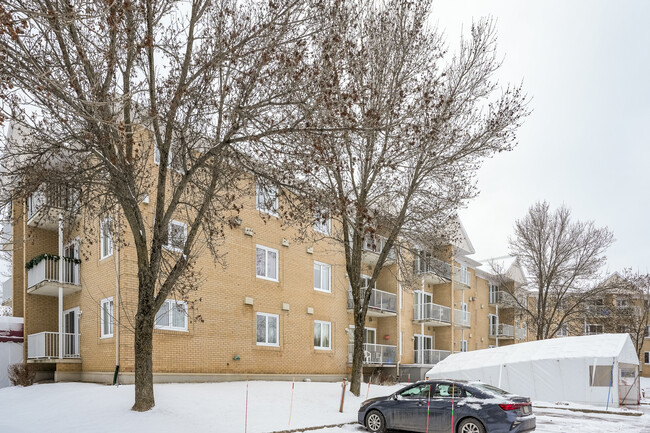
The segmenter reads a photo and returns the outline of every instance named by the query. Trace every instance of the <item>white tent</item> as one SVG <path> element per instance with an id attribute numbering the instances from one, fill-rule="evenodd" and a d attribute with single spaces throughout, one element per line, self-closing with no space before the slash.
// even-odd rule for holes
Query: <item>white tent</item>
<path id="1" fill-rule="evenodd" d="M 23 362 L 23 318 L 0 316 L 0 388 L 9 386 L 10 382 L 8 378 L 8 366 L 12 364 Z"/>
<path id="2" fill-rule="evenodd" d="M 640 393 L 638 373 L 639 361 L 633 344 L 628 334 L 601 334 L 599 335 L 557 338 L 523 343 L 489 349 L 453 354 L 434 366 L 425 376 L 430 379 L 479 380 L 520 395 L 529 396 L 532 400 L 550 402 L 567 401 L 582 404 L 617 407 L 621 404 L 638 404 Z"/>

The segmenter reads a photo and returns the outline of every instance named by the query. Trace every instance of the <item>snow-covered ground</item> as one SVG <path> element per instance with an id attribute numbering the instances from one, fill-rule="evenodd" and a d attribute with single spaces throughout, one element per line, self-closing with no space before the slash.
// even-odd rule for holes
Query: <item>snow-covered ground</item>
<path id="1" fill-rule="evenodd" d="M 248 409 L 246 407 L 247 382 L 237 382 L 202 384 L 163 384 L 155 386 L 156 408 L 146 413 L 130 412 L 134 391 L 133 385 L 116 387 L 78 383 L 38 384 L 27 388 L 13 387 L 0 389 L 0 432 L 74 431 L 93 432 L 176 433 L 180 431 L 229 433 L 234 432 L 269 432 L 354 422 L 359 405 L 366 397 L 367 385 L 362 386 L 362 396 L 357 398 L 346 392 L 343 414 L 338 412 L 342 389 L 340 383 L 295 382 L 293 407 L 291 401 L 292 382 L 262 382 L 250 381 L 248 385 Z M 538 423 L 537 432 L 548 433 L 589 431 L 593 433 L 622 432 L 650 433 L 650 406 L 641 406 L 644 416 L 627 416 L 612 414 L 595 414 L 575 412 L 559 409 L 535 409 Z M 360 433 L 366 430 L 356 424 L 347 424 L 339 427 L 316 430 L 321 433 Z M 389 394 L 403 386 L 383 387 L 372 385 L 369 392 L 370 397 Z M 650 388 L 650 380 L 641 385 Z"/>
<path id="2" fill-rule="evenodd" d="M 644 402 L 648 404 L 650 404 L 650 377 L 640 377 L 641 381 L 640 380 L 642 402 Z"/>

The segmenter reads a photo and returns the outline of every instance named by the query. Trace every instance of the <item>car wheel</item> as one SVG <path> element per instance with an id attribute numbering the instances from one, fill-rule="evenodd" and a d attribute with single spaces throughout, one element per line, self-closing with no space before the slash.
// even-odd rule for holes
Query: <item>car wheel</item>
<path id="1" fill-rule="evenodd" d="M 473 418 L 467 418 L 462 421 L 459 425 L 458 430 L 457 428 L 458 433 L 485 433 L 485 429 L 481 423 L 477 420 Z"/>
<path id="2" fill-rule="evenodd" d="M 373 410 L 366 417 L 366 428 L 370 431 L 374 433 L 382 433 L 386 431 L 385 420 L 383 416 L 379 411 Z"/>

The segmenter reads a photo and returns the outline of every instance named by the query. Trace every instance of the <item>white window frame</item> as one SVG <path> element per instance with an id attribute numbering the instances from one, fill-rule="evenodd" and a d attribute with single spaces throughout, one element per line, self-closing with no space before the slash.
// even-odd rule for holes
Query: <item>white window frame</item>
<path id="1" fill-rule="evenodd" d="M 279 319 L 279 315 L 270 313 L 256 312 L 255 322 L 256 336 L 255 338 L 256 344 L 260 346 L 264 346 L 279 347 L 279 340 L 280 330 Z M 266 322 L 265 331 L 266 329 L 265 341 L 261 342 L 257 341 L 257 320 L 259 316 L 265 317 Z M 276 337 L 278 342 L 272 343 L 268 343 L 269 333 L 269 318 L 272 318 L 276 320 L 276 325 L 277 333 Z"/>
<path id="2" fill-rule="evenodd" d="M 258 211 L 266 213 L 273 216 L 278 216 L 279 206 L 278 190 L 275 186 L 271 185 L 269 186 L 262 184 L 258 181 L 256 184 L 256 208 Z M 267 208 L 267 200 L 271 195 L 275 195 L 273 202 L 273 209 Z M 264 195 L 261 203 L 260 201 L 260 193 L 264 193 L 264 192 L 268 194 L 268 196 Z"/>
<path id="3" fill-rule="evenodd" d="M 313 228 L 316 232 L 327 235 L 331 235 L 331 216 L 328 212 L 328 216 L 324 224 L 321 221 L 321 215 L 316 214 L 314 217 L 314 223 Z"/>
<path id="4" fill-rule="evenodd" d="M 498 315 L 490 313 L 489 315 L 488 313 L 488 324 L 490 328 L 493 326 L 495 331 L 492 335 L 498 335 L 499 322 L 499 318 Z"/>
<path id="5" fill-rule="evenodd" d="M 499 302 L 499 287 L 496 283 L 489 282 L 489 303 L 491 304 L 495 304 Z"/>
<path id="6" fill-rule="evenodd" d="M 105 218 L 100 221 L 100 260 L 104 259 L 113 255 L 113 244 L 112 221 L 112 217 L 110 216 Z M 106 233 L 105 229 L 107 226 L 111 228 L 111 232 Z M 104 254 L 105 247 L 107 247 L 108 253 Z"/>
<path id="7" fill-rule="evenodd" d="M 321 327 L 320 339 L 321 345 L 317 347 L 314 341 L 314 348 L 314 349 L 319 350 L 331 350 L 331 344 L 332 346 L 331 337 L 331 322 L 326 321 L 314 320 L 314 340 L 316 339 L 316 325 L 320 323 Z M 323 338 L 323 328 L 325 324 L 327 327 L 327 336 L 328 346 L 322 346 Z"/>
<path id="8" fill-rule="evenodd" d="M 255 258 L 256 278 L 263 279 L 276 282 L 279 282 L 279 250 L 271 248 L 261 245 L 257 244 L 256 247 Z M 276 257 L 275 266 L 275 272 L 276 278 L 272 278 L 267 276 L 268 272 L 268 253 L 275 253 Z M 257 263 L 257 251 L 259 248 L 265 252 L 265 258 L 264 275 L 260 275 L 258 272 Z"/>
<path id="9" fill-rule="evenodd" d="M 569 324 L 565 323 L 558 327 L 556 334 L 557 337 L 565 337 L 569 335 L 568 330 L 568 325 Z"/>
<path id="10" fill-rule="evenodd" d="M 460 351 L 463 352 L 468 352 L 468 341 L 466 340 L 460 340 Z"/>
<path id="11" fill-rule="evenodd" d="M 328 264 L 318 261 L 314 261 L 314 290 L 327 293 L 331 293 L 332 268 L 332 266 Z M 327 287 L 323 289 L 323 269 L 327 269 L 328 276 L 327 281 Z M 317 287 L 316 277 L 315 273 L 316 267 L 320 267 L 320 271 L 321 281 L 318 283 L 319 287 Z"/>
<path id="12" fill-rule="evenodd" d="M 101 300 L 100 303 L 100 338 L 112 338 L 114 335 L 114 308 L 113 297 L 109 297 Z M 105 317 L 105 305 L 109 306 L 108 316 L 110 333 L 104 333 Z"/>
<path id="13" fill-rule="evenodd" d="M 174 299 L 166 299 L 163 304 L 169 304 L 168 309 L 168 321 L 169 325 L 161 325 L 157 324 L 157 318 L 155 318 L 155 329 L 174 331 L 184 332 L 188 332 L 188 309 L 187 302 L 183 301 L 178 301 Z M 182 305 L 184 310 L 184 323 L 183 327 L 178 327 L 173 325 L 172 309 L 176 307 L 176 305 Z"/>
<path id="14" fill-rule="evenodd" d="M 650 326 L 647 326 L 646 325 L 645 330 L 644 338 L 650 338 Z"/>
<path id="15" fill-rule="evenodd" d="M 167 241 L 163 248 L 177 252 L 183 252 L 185 244 L 187 241 L 187 224 L 180 221 L 174 220 L 170 220 L 168 226 L 167 237 Z M 172 235 L 172 226 L 183 226 L 184 237 L 183 248 L 179 248 L 174 246 L 170 244 L 170 242 Z"/>
<path id="16" fill-rule="evenodd" d="M 586 325 L 585 323 L 584 335 L 596 335 L 603 334 L 604 332 L 604 328 L 603 324 L 597 324 L 587 323 Z M 592 327 L 598 327 L 600 328 L 600 332 L 596 333 L 592 333 L 590 327 L 594 326 Z"/>

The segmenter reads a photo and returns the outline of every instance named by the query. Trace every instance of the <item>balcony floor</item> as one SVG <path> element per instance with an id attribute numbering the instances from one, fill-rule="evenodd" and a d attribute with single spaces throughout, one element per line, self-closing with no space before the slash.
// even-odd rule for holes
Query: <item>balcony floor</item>
<path id="1" fill-rule="evenodd" d="M 38 364 L 46 364 L 50 363 L 63 364 L 81 364 L 82 362 L 81 358 L 33 358 L 27 359 L 27 363 Z"/>
<path id="2" fill-rule="evenodd" d="M 416 320 L 414 319 L 413 323 L 418 324 L 424 324 L 425 326 L 440 327 L 450 326 L 452 325 L 448 322 L 441 321 L 430 319 Z"/>
<path id="3" fill-rule="evenodd" d="M 63 295 L 65 296 L 76 292 L 81 290 L 83 288 L 79 285 L 65 283 L 61 285 L 59 282 L 45 280 L 38 283 L 33 286 L 28 288 L 27 291 L 28 294 L 40 295 L 49 296 L 58 296 L 58 290 L 60 286 L 63 288 Z"/>

